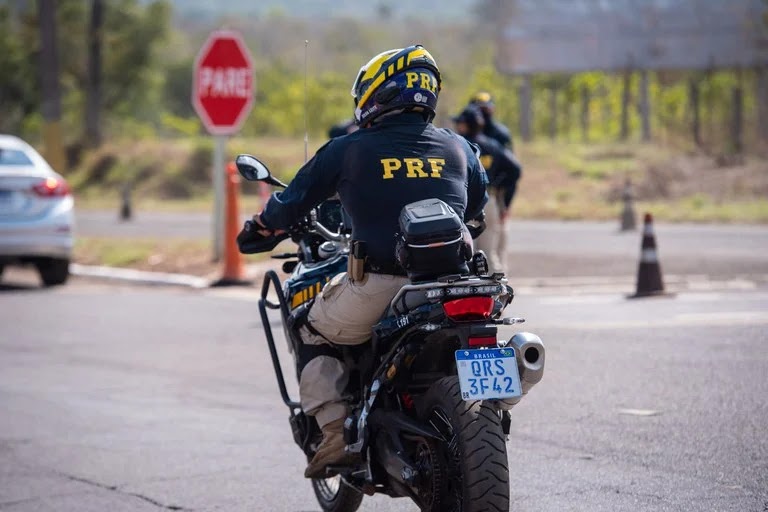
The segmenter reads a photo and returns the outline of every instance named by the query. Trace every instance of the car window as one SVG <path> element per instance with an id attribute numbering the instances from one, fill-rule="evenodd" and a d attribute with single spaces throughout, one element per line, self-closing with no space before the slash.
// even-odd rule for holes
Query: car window
<path id="1" fill-rule="evenodd" d="M 30 166 L 34 164 L 27 155 L 22 150 L 6 149 L 0 148 L 0 165 L 17 166 Z"/>

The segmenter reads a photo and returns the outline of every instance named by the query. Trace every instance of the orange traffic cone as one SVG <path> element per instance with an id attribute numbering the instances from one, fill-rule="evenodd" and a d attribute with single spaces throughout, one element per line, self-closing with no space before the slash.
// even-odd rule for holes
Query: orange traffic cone
<path id="1" fill-rule="evenodd" d="M 247 285 L 253 283 L 245 279 L 243 260 L 238 248 L 236 240 L 240 227 L 238 200 L 239 185 L 240 181 L 235 164 L 231 162 L 226 166 L 227 179 L 226 184 L 225 225 L 224 269 L 222 277 L 210 286 Z"/>
<path id="2" fill-rule="evenodd" d="M 635 298 L 657 296 L 666 296 L 673 295 L 665 292 L 660 265 L 657 252 L 655 237 L 653 229 L 653 220 L 650 213 L 646 213 L 644 219 L 644 226 L 641 250 L 641 254 L 637 278 L 636 291 L 634 295 L 629 296 L 629 298 Z"/>

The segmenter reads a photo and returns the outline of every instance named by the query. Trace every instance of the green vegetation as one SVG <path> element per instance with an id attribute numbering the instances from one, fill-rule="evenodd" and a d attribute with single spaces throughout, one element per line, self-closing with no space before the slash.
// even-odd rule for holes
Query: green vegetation
<path id="1" fill-rule="evenodd" d="M 96 263 L 102 265 L 118 267 L 134 267 L 144 263 L 148 264 L 152 255 L 157 253 L 157 242 L 150 240 L 119 240 L 100 238 L 78 237 L 74 252 L 75 260 L 81 263 Z"/>
<path id="2" fill-rule="evenodd" d="M 418 40 L 427 46 L 440 64 L 444 82 L 436 124 L 450 127 L 450 119 L 477 90 L 487 90 L 495 96 L 497 117 L 513 129 L 516 151 L 525 170 L 513 211 L 517 217 L 575 218 L 614 218 L 625 180 L 631 178 L 640 201 L 658 210 L 657 217 L 673 220 L 729 220 L 765 222 L 766 164 L 760 156 L 765 149 L 757 134 L 756 75 L 753 71 L 674 72 L 650 73 L 652 144 L 639 144 L 640 119 L 637 111 L 639 76 L 630 79 L 629 138 L 619 144 L 624 77 L 600 71 L 575 75 L 536 75 L 532 81 L 532 142 L 523 142 L 518 135 L 520 77 L 501 76 L 493 65 L 493 29 L 481 17 L 483 1 L 464 17 L 443 18 L 439 23 L 412 13 L 409 17 L 380 4 L 375 25 L 362 18 L 297 18 L 278 11 L 254 10 L 254 15 L 212 20 L 173 12 L 175 4 L 161 0 L 105 0 L 102 56 L 101 145 L 88 150 L 84 114 L 87 98 L 89 14 L 93 3 L 80 0 L 56 1 L 63 117 L 69 165 L 64 174 L 76 190 L 80 206 L 111 207 L 118 202 L 123 187 L 130 186 L 138 205 L 166 209 L 210 209 L 211 138 L 206 136 L 189 102 L 193 59 L 211 29 L 225 25 L 242 33 L 255 59 L 256 103 L 239 136 L 228 141 L 229 158 L 243 151 L 260 156 L 278 176 L 288 180 L 305 159 L 302 138 L 306 124 L 310 138 L 310 156 L 325 140 L 329 126 L 352 115 L 349 84 L 360 65 L 377 52 Z M 0 2 L 0 132 L 15 133 L 39 145 L 42 121 L 38 66 L 39 33 L 36 2 Z M 739 156 L 729 144 L 728 130 L 733 87 L 743 90 L 745 152 Z M 692 145 L 689 84 L 699 84 L 701 106 L 701 146 Z M 587 132 L 582 131 L 581 101 L 584 90 L 590 96 Z M 556 89 L 557 122 L 553 124 L 550 91 Z M 253 196 L 258 187 L 244 182 L 242 191 Z M 304 39 L 309 39 L 306 77 Z"/>
<path id="3" fill-rule="evenodd" d="M 462 17 L 430 23 L 416 16 L 395 19 L 382 2 L 376 27 L 363 18 L 296 18 L 255 8 L 256 16 L 224 18 L 220 23 L 241 31 L 254 57 L 256 84 L 255 108 L 242 130 L 242 136 L 301 136 L 305 125 L 304 105 L 306 100 L 308 129 L 314 138 L 324 137 L 329 126 L 351 115 L 352 103 L 347 90 L 359 66 L 378 51 L 414 40 L 414 35 L 432 51 L 442 68 L 444 84 L 437 124 L 450 125 L 449 116 L 459 109 L 475 91 L 485 89 L 496 97 L 497 117 L 517 131 L 520 110 L 518 94 L 521 78 L 499 75 L 493 64 L 493 32 L 480 14 L 482 2 L 478 0 L 477 9 Z M 173 15 L 174 5 L 165 0 L 106 0 L 103 34 L 101 124 L 105 140 L 188 137 L 201 133 L 201 126 L 189 103 L 193 58 L 210 30 L 222 25 Z M 688 91 L 691 82 L 699 83 L 703 146 L 713 152 L 731 152 L 726 136 L 730 120 L 732 88 L 740 85 L 744 94 L 744 127 L 748 147 L 757 147 L 755 95 L 756 74 L 751 70 L 735 71 L 650 73 L 651 122 L 655 140 L 666 146 L 689 148 L 691 113 Z M 533 77 L 533 138 L 549 136 L 552 127 L 550 89 L 557 88 L 557 138 L 566 141 L 614 142 L 619 137 L 624 79 L 618 74 L 596 72 L 573 75 L 537 75 Z M 41 123 L 36 2 L 16 3 L 0 0 L 0 131 L 17 133 L 34 142 L 39 141 Z M 63 121 L 72 164 L 77 164 L 84 136 L 84 110 L 86 99 L 89 3 L 81 0 L 57 0 L 57 14 L 62 93 Z M 630 133 L 637 137 L 640 121 L 637 111 L 639 76 L 632 76 L 628 117 Z M 580 103 L 583 89 L 590 94 L 588 133 L 582 133 Z M 310 39 L 305 99 L 304 38 Z"/>
<path id="4" fill-rule="evenodd" d="M 212 261 L 210 242 L 203 240 L 172 239 L 164 238 L 122 239 L 98 237 L 77 237 L 74 252 L 74 261 L 80 264 L 135 268 L 141 270 L 194 274 L 202 276 L 217 277 L 221 271 L 221 264 Z M 246 264 L 257 263 L 268 259 L 267 255 L 259 254 L 246 256 Z"/>
<path id="5" fill-rule="evenodd" d="M 631 179 L 639 213 L 648 208 L 661 220 L 688 221 L 768 222 L 768 177 L 762 159 L 751 157 L 740 163 L 724 166 L 719 159 L 699 154 L 681 155 L 660 146 L 634 143 L 589 145 L 577 143 L 563 144 L 539 141 L 521 147 L 519 156 L 524 165 L 523 175 L 513 207 L 513 218 L 581 219 L 616 219 L 621 208 L 621 197 L 626 178 Z M 188 211 L 211 211 L 212 195 L 210 191 L 210 160 L 200 155 L 209 155 L 209 139 L 201 137 L 195 139 L 147 140 L 131 145 L 106 145 L 98 152 L 92 153 L 74 173 L 73 178 L 79 208 L 117 209 L 122 183 L 131 182 L 136 210 Z M 289 180 L 303 162 L 303 141 L 296 138 L 258 137 L 233 139 L 228 146 L 229 158 L 242 151 L 257 155 L 282 179 Z M 253 183 L 243 182 L 242 212 L 256 211 L 259 207 L 258 189 Z M 320 142 L 315 140 L 310 146 L 311 153 Z M 105 172 L 102 162 L 112 162 Z"/>

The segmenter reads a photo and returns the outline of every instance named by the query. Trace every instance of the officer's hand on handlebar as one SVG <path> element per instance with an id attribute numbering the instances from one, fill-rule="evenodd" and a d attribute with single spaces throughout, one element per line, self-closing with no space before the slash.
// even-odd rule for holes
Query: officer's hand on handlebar
<path id="1" fill-rule="evenodd" d="M 263 225 L 258 223 L 254 220 L 247 220 L 243 228 L 237 237 L 237 242 L 240 252 L 244 254 L 250 254 L 270 251 L 283 240 L 289 237 L 283 230 L 274 232 L 265 228 Z"/>
<path id="2" fill-rule="evenodd" d="M 252 217 L 252 221 L 254 224 L 254 228 L 261 236 L 266 237 L 274 235 L 280 235 L 286 232 L 283 230 L 277 230 L 273 231 L 267 228 L 261 219 L 261 214 L 256 214 Z"/>

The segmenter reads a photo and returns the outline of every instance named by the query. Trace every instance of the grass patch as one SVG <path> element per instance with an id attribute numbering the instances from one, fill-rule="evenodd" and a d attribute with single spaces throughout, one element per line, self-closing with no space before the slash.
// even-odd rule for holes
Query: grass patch
<path id="1" fill-rule="evenodd" d="M 77 238 L 74 249 L 75 261 L 86 264 L 93 264 L 116 267 L 135 266 L 149 262 L 150 257 L 157 252 L 157 244 L 151 241 L 143 240 L 120 240 L 100 238 Z"/>
<path id="2" fill-rule="evenodd" d="M 596 160 L 590 160 L 572 155 L 560 157 L 560 163 L 572 177 L 585 178 L 593 180 L 605 180 L 610 176 L 617 173 L 625 175 L 629 173 L 634 173 L 637 169 L 638 165 L 636 161 L 632 159 L 618 159 L 616 158 Z"/>
<path id="3" fill-rule="evenodd" d="M 212 262 L 211 242 L 200 240 L 153 238 L 131 239 L 97 237 L 78 237 L 75 242 L 74 261 L 80 264 L 130 268 L 149 271 L 183 273 L 207 277 L 218 276 L 222 269 L 223 263 Z M 259 262 L 269 258 L 269 254 L 244 255 L 245 264 Z M 285 251 L 292 250 L 286 246 Z"/>
<path id="4" fill-rule="evenodd" d="M 675 152 L 661 145 L 636 143 L 594 144 L 564 143 L 539 140 L 518 145 L 516 151 L 523 166 L 523 174 L 513 206 L 512 215 L 518 218 L 571 219 L 616 219 L 621 209 L 621 193 L 626 179 L 631 178 L 636 196 L 643 204 L 652 205 L 660 219 L 671 221 L 767 222 L 765 199 L 768 195 L 768 164 L 764 158 L 748 156 L 743 164 L 726 165 L 719 163 L 715 155 Z M 211 159 L 212 139 L 208 137 L 192 137 L 185 139 L 158 139 L 116 143 L 86 155 L 83 165 L 68 178 L 76 189 L 77 208 L 119 211 L 122 184 L 131 180 L 134 210 L 138 213 L 142 211 L 207 212 L 212 211 Z M 282 180 L 289 181 L 304 161 L 304 143 L 298 137 L 231 138 L 227 143 L 227 160 L 231 161 L 238 153 L 249 153 L 259 158 Z M 240 210 L 244 212 L 258 211 L 261 207 L 256 184 L 242 181 Z M 318 139 L 309 142 L 309 157 L 326 141 Z"/>
<path id="5" fill-rule="evenodd" d="M 764 200 L 743 201 L 718 203 L 705 196 L 695 195 L 678 201 L 668 202 L 643 202 L 638 207 L 638 211 L 654 213 L 654 218 L 671 222 L 711 222 L 734 223 L 768 223 L 768 199 Z"/>
<path id="6" fill-rule="evenodd" d="M 90 265 L 99 265 L 115 267 L 125 267 L 166 272 L 180 272 L 204 275 L 216 269 L 216 265 L 211 262 L 210 242 L 205 241 L 174 239 L 131 239 L 96 237 L 77 237 L 74 250 L 74 260 L 78 263 Z"/>

